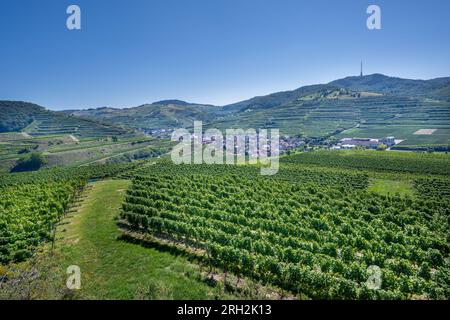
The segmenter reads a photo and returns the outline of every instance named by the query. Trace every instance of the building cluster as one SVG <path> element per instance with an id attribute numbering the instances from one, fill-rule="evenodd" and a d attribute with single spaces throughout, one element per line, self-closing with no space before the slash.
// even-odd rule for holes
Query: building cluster
<path id="1" fill-rule="evenodd" d="M 292 137 L 288 136 L 281 136 L 280 139 L 279 146 L 281 151 L 285 151 L 294 149 L 299 147 L 303 145 L 305 145 L 305 141 L 301 137 L 295 136 Z"/>
<path id="2" fill-rule="evenodd" d="M 165 138 L 170 137 L 170 136 L 174 130 L 175 129 L 155 129 L 139 128 L 138 130 L 146 134 L 147 135 L 157 138 Z"/>
<path id="3" fill-rule="evenodd" d="M 359 147 L 370 149 L 376 149 L 383 145 L 387 147 L 391 147 L 396 144 L 395 137 L 391 136 L 380 139 L 368 138 L 344 138 L 340 140 L 338 144 L 332 147 L 332 149 L 353 149 Z"/>

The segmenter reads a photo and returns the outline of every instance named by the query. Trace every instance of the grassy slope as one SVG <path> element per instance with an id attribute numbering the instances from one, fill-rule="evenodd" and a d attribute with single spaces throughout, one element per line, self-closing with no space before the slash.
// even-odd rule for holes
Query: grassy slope
<path id="1" fill-rule="evenodd" d="M 413 195 L 414 191 L 412 181 L 403 180 L 399 180 L 395 181 L 396 180 L 382 179 L 371 179 L 368 190 L 377 193 L 386 195 L 390 194 L 392 195 L 397 193 L 401 195 Z"/>
<path id="2" fill-rule="evenodd" d="M 182 257 L 176 257 L 168 253 L 163 252 L 118 240 L 120 233 L 114 220 L 118 213 L 123 196 L 129 182 L 122 180 L 109 180 L 93 183 L 91 189 L 86 192 L 86 197 L 83 201 L 78 213 L 70 219 L 70 223 L 61 225 L 58 233 L 65 238 L 56 243 L 60 252 L 64 270 L 68 265 L 79 265 L 82 273 L 82 288 L 79 293 L 79 298 L 98 299 L 134 299 L 138 298 L 187 299 L 208 299 L 215 298 L 219 293 L 219 289 L 210 287 L 196 279 L 198 268 Z"/>

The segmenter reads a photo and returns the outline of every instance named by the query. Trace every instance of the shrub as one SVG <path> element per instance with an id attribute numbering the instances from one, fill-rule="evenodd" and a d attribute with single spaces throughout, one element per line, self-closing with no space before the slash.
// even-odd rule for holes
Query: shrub
<path id="1" fill-rule="evenodd" d="M 32 153 L 23 157 L 17 161 L 15 165 L 11 170 L 11 172 L 12 172 L 35 171 L 40 169 L 40 168 L 46 164 L 46 161 L 44 156 L 40 153 Z"/>

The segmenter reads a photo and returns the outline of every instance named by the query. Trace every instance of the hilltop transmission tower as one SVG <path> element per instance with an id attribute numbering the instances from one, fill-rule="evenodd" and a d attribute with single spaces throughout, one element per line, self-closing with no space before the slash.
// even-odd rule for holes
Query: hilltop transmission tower
<path id="1" fill-rule="evenodd" d="M 360 77 L 363 77 L 363 63 L 361 59 L 360 72 Z"/>

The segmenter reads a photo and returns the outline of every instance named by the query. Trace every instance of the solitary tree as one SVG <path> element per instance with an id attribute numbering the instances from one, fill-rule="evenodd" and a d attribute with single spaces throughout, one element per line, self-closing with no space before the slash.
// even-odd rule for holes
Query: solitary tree
<path id="1" fill-rule="evenodd" d="M 15 165 L 11 170 L 11 172 L 33 171 L 39 170 L 42 166 L 46 164 L 46 161 L 44 157 L 41 153 L 32 153 L 26 155 L 18 160 Z"/>

